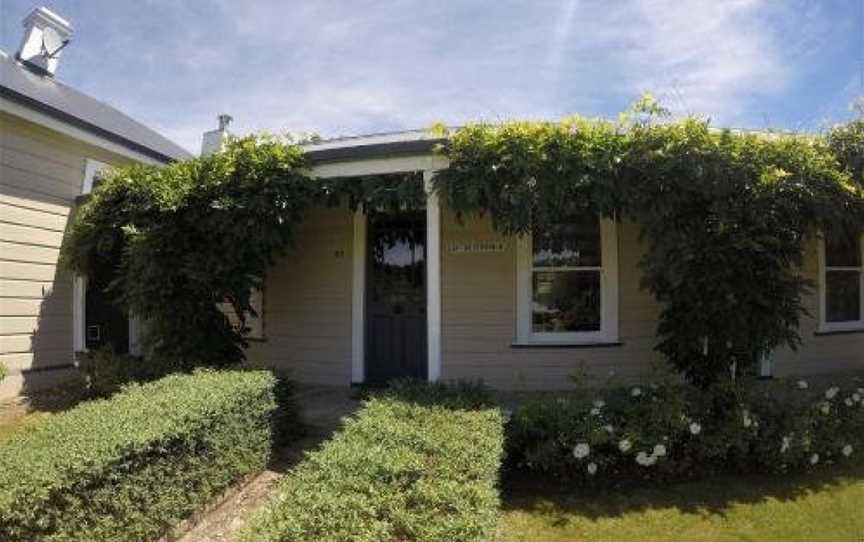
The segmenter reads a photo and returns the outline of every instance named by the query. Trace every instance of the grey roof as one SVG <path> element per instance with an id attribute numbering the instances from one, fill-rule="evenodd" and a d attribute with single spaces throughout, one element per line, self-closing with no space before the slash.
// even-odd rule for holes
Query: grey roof
<path id="1" fill-rule="evenodd" d="M 431 134 L 428 130 L 408 130 L 397 132 L 392 132 L 335 138 L 304 146 L 307 156 L 312 163 L 317 163 L 378 158 L 411 155 L 419 155 L 431 153 L 439 145 L 446 144 L 446 138 Z"/>
<path id="2" fill-rule="evenodd" d="M 40 75 L 23 66 L 10 56 L 6 56 L 0 52 L 0 95 L 118 144 L 163 162 L 187 158 L 192 156 L 183 148 L 112 107 L 80 92 L 48 76 Z"/>

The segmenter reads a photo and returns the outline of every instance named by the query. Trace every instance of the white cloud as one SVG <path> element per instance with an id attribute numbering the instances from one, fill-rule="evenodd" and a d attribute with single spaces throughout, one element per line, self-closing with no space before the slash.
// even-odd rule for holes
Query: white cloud
<path id="1" fill-rule="evenodd" d="M 214 128 L 218 112 L 233 114 L 235 132 L 316 130 L 327 135 L 422 127 L 438 120 L 457 124 L 471 119 L 556 118 L 566 114 L 612 115 L 645 90 L 652 90 L 677 113 L 710 113 L 719 124 L 745 123 L 760 115 L 758 102 L 782 96 L 799 80 L 802 57 L 813 51 L 828 30 L 820 6 L 800 0 L 777 2 L 751 0 L 572 0 L 428 2 L 419 0 L 290 2 L 217 0 L 185 3 L 153 0 L 144 6 L 110 2 L 91 8 L 90 17 L 119 19 L 98 35 L 86 57 L 97 60 L 96 46 L 113 51 L 103 68 L 111 76 L 94 83 L 91 70 L 81 77 L 86 91 L 102 96 L 196 152 L 202 131 Z"/>

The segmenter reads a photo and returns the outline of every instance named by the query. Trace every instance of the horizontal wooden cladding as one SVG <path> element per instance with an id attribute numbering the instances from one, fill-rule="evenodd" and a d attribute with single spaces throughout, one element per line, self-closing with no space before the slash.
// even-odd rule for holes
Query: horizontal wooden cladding
<path id="1" fill-rule="evenodd" d="M 19 188 L 5 184 L 6 179 L 4 177 L 4 183 L 0 185 L 0 203 L 2 203 L 63 216 L 68 216 L 73 204 L 73 200 L 67 200 L 38 192 L 30 189 Z"/>
<path id="2" fill-rule="evenodd" d="M 43 161 L 59 166 L 79 171 L 83 174 L 84 165 L 83 160 L 88 151 L 85 147 L 65 144 L 63 135 L 52 138 L 47 134 L 42 134 L 25 128 L 16 130 L 12 129 L 8 130 L 0 140 L 0 145 L 9 152 L 16 152 L 35 157 Z M 0 120 L 0 127 L 5 124 Z"/>
<path id="3" fill-rule="evenodd" d="M 351 290 L 353 223 L 352 214 L 345 209 L 313 209 L 298 227 L 296 244 L 268 271 L 264 300 L 266 344 L 256 345 L 255 354 L 262 361 L 290 371 L 291 377 L 302 382 L 325 384 L 346 384 L 350 382 L 351 360 Z"/>
<path id="4" fill-rule="evenodd" d="M 67 333 L 71 334 L 73 325 L 71 317 L 56 317 L 42 318 L 34 316 L 14 317 L 0 317 L 0 334 L 5 335 L 11 335 L 32 333 L 45 334 Z"/>
<path id="5" fill-rule="evenodd" d="M 18 169 L 7 165 L 0 164 L 0 186 L 13 189 L 26 190 L 34 194 L 34 199 L 45 199 L 56 202 L 65 201 L 71 205 L 76 197 L 81 194 L 82 185 L 74 185 L 37 173 Z"/>
<path id="6" fill-rule="evenodd" d="M 28 225 L 14 224 L 4 222 L 4 217 L 0 214 L 0 239 L 9 242 L 24 243 L 52 248 L 60 248 L 63 240 L 63 231 L 58 231 L 32 227 Z"/>
<path id="7" fill-rule="evenodd" d="M 9 335 L 0 335 L 0 354 L 13 353 L 20 353 L 65 350 L 70 350 L 72 347 L 72 338 L 71 334 L 62 332 L 48 333 L 38 332 L 40 333 L 28 333 Z"/>
<path id="8" fill-rule="evenodd" d="M 0 298 L 0 316 L 67 316 L 71 318 L 72 312 L 72 305 L 71 298 L 60 299 L 56 303 L 53 298 L 43 299 Z"/>
<path id="9" fill-rule="evenodd" d="M 7 260 L 12 260 L 22 262 L 52 264 L 56 264 L 59 258 L 59 249 L 50 247 L 13 242 L 8 242 L 0 240 L 0 258 Z"/>
<path id="10" fill-rule="evenodd" d="M 656 357 L 653 351 L 656 341 L 654 334 L 659 308 L 649 293 L 640 290 L 638 262 L 644 250 L 638 241 L 638 229 L 631 225 L 619 225 L 619 337 L 623 344 L 613 347 L 578 348 L 512 347 L 516 334 L 516 268 L 517 244 L 515 239 L 504 239 L 503 252 L 464 254 L 444 254 L 442 266 L 442 373 L 444 378 L 482 378 L 496 387 L 514 389 L 529 383 L 533 389 L 558 389 L 570 385 L 566 376 L 582 366 L 596 377 L 613 369 L 627 375 L 641 374 L 648 362 Z M 471 221 L 461 226 L 450 219 L 444 221 L 443 241 L 445 248 L 450 243 L 503 239 L 491 230 L 491 223 L 486 219 Z"/>
<path id="11" fill-rule="evenodd" d="M 0 202 L 0 219 L 5 223 L 15 224 L 59 232 L 64 232 L 66 228 L 69 216 L 27 208 Z"/>
<path id="12" fill-rule="evenodd" d="M 5 279 L 20 279 L 40 281 L 54 281 L 58 274 L 58 270 L 56 266 L 52 264 L 41 264 L 0 260 L 0 278 Z M 60 276 L 64 276 L 61 271 Z"/>
<path id="13" fill-rule="evenodd" d="M 47 297 L 69 299 L 71 304 L 72 287 L 71 278 L 68 280 L 46 281 L 30 280 L 22 280 L 0 279 L 0 298 L 4 298 L 11 297 L 23 299 L 43 299 Z"/>
<path id="14" fill-rule="evenodd" d="M 0 156 L 0 166 L 5 166 L 12 169 L 37 175 L 65 184 L 80 191 L 83 179 L 85 159 L 82 155 L 79 166 L 75 167 L 64 164 L 57 163 L 43 157 L 20 151 L 5 150 Z"/>

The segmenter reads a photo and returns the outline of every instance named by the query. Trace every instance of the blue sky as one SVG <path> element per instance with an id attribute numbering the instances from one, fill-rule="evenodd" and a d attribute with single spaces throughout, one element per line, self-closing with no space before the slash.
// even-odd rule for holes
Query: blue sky
<path id="1" fill-rule="evenodd" d="M 45 5 L 71 21 L 76 34 L 64 54 L 57 78 L 117 107 L 197 153 L 202 132 L 215 126 L 215 115 L 223 111 L 235 116 L 234 131 L 313 131 L 330 136 L 427 127 L 437 120 L 456 125 L 470 120 L 557 119 L 565 115 L 614 116 L 643 91 L 653 91 L 675 115 L 708 114 L 717 125 L 759 129 L 767 127 L 814 131 L 851 117 L 849 103 L 864 92 L 861 81 L 862 35 L 862 1 L 856 0 L 647 0 L 415 1 L 139 0 L 50 0 Z M 30 0 L 0 0 L 0 48 L 14 54 L 21 35 L 20 20 L 37 4 Z"/>

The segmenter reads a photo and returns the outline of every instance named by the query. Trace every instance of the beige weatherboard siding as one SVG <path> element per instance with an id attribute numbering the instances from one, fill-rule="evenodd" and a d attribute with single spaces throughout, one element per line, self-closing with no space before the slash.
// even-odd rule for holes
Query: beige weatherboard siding
<path id="1" fill-rule="evenodd" d="M 310 210 L 296 231 L 296 245 L 288 250 L 286 256 L 274 265 L 267 274 L 264 292 L 264 312 L 263 333 L 265 341 L 253 344 L 250 357 L 289 371 L 297 381 L 320 384 L 347 385 L 351 384 L 352 322 L 352 267 L 353 213 L 344 208 Z"/>
<path id="2" fill-rule="evenodd" d="M 652 363 L 662 363 L 662 357 L 654 351 L 660 306 L 649 292 L 640 289 L 641 272 L 638 265 L 645 250 L 636 223 L 617 223 L 618 281 L 618 334 L 616 343 L 596 346 L 517 345 L 517 239 L 497 235 L 487 218 L 460 222 L 445 209 L 441 219 L 441 379 L 481 379 L 494 388 L 510 390 L 554 390 L 571 388 L 570 376 L 583 371 L 596 382 L 605 381 L 611 371 L 626 381 L 638 381 L 650 374 Z M 354 218 L 347 208 L 311 211 L 298 230 L 297 246 L 268 272 L 264 305 L 264 342 L 254 344 L 252 357 L 290 370 L 298 381 L 346 386 L 352 379 L 352 312 L 354 260 Z M 773 375 L 808 375 L 864 369 L 864 334 L 817 335 L 818 297 L 816 292 L 805 297 L 805 305 L 813 317 L 804 317 L 801 329 L 803 344 L 796 353 L 783 348 L 774 354 Z M 808 279 L 818 280 L 818 244 L 809 242 L 804 272 Z"/>
<path id="3" fill-rule="evenodd" d="M 112 164 L 129 163 L 128 159 L 12 116 L 0 112 L 0 360 L 10 373 L 0 384 L 0 398 L 14 395 L 29 388 L 47 384 L 63 376 L 63 372 L 45 370 L 71 364 L 73 355 L 73 297 L 72 276 L 57 265 L 62 238 L 74 206 L 75 197 L 81 194 L 86 161 L 90 159 Z"/>

